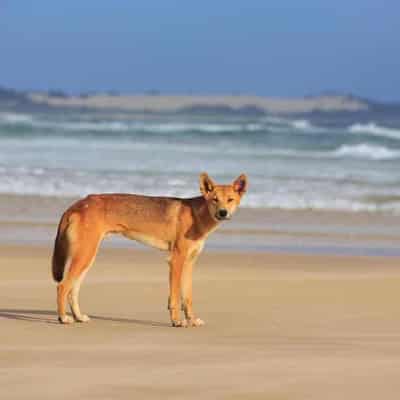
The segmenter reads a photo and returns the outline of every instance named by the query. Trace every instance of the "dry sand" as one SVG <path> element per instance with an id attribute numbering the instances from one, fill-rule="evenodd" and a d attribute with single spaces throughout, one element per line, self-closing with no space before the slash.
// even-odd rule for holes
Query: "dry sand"
<path id="1" fill-rule="evenodd" d="M 0 399 L 228 399 L 398 399 L 400 391 L 400 318 L 399 305 L 400 271 L 398 258 L 279 255 L 261 253 L 237 254 L 205 252 L 200 259 L 195 274 L 195 308 L 208 325 L 201 328 L 170 328 L 166 309 L 167 291 L 167 270 L 164 253 L 126 249 L 103 249 L 83 286 L 81 300 L 83 310 L 92 316 L 91 323 L 62 326 L 55 322 L 55 284 L 50 280 L 50 247 L 0 246 L 1 281 L 0 314 Z"/>

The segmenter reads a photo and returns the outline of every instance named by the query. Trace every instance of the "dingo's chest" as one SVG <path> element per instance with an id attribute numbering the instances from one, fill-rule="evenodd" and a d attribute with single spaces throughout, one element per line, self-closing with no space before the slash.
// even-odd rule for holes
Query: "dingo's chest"
<path id="1" fill-rule="evenodd" d="M 168 241 L 156 238 L 153 236 L 133 231 L 127 231 L 122 233 L 123 235 L 124 236 L 130 239 L 135 240 L 139 242 L 161 250 L 169 250 L 170 248 L 170 244 Z"/>

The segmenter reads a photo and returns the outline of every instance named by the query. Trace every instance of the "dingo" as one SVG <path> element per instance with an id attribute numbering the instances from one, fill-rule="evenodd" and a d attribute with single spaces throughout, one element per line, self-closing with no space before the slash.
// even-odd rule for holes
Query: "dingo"
<path id="1" fill-rule="evenodd" d="M 88 322 L 90 317 L 81 313 L 78 300 L 80 287 L 83 279 L 94 260 L 101 241 L 106 234 L 113 233 L 121 234 L 129 238 L 169 252 L 169 294 L 168 305 L 172 326 L 176 327 L 191 326 L 200 326 L 204 324 L 202 320 L 195 317 L 192 308 L 192 271 L 194 262 L 200 253 L 208 235 L 216 229 L 220 221 L 229 219 L 236 209 L 248 185 L 246 176 L 242 174 L 231 185 L 218 185 L 204 172 L 200 177 L 200 189 L 202 196 L 187 199 L 145 196 L 130 194 L 106 194 L 90 195 L 74 203 L 63 215 L 60 221 L 54 247 L 52 262 L 53 278 L 58 282 L 57 293 L 58 318 L 61 323 Z M 68 299 L 74 319 L 66 314 L 66 300 Z M 180 319 L 181 300 L 185 319 Z"/>

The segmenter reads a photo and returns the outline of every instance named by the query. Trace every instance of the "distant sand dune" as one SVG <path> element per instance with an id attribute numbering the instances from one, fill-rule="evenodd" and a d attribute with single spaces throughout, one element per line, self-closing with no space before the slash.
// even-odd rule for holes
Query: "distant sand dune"
<path id="1" fill-rule="evenodd" d="M 114 96 L 102 94 L 85 97 L 58 97 L 40 93 L 32 93 L 28 96 L 32 102 L 43 104 L 53 107 L 69 107 L 76 108 L 80 107 L 98 109 L 114 109 L 124 111 L 172 112 L 195 107 L 228 107 L 234 110 L 238 110 L 250 107 L 254 107 L 264 112 L 277 114 L 288 113 L 305 113 L 315 111 L 359 111 L 369 109 L 367 104 L 355 98 L 344 96 L 324 96 L 305 98 L 295 98 L 291 99 L 250 96 L 245 95 L 241 96 L 225 95 L 205 96 L 195 95 L 191 96 L 183 95 L 128 95 Z"/>

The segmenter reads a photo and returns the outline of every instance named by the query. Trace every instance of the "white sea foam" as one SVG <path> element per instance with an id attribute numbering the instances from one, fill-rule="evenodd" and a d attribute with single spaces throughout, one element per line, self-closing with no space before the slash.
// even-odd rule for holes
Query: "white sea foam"
<path id="1" fill-rule="evenodd" d="M 313 128 L 314 128 L 309 121 L 304 119 L 299 119 L 301 120 L 292 120 L 290 124 L 295 128 L 301 130 L 309 130 Z"/>
<path id="2" fill-rule="evenodd" d="M 305 130 L 309 129 L 313 127 L 309 120 L 305 119 L 295 119 L 295 120 L 287 118 L 274 116 L 266 116 L 261 119 L 262 122 L 268 126 L 283 127 L 290 127 L 301 130 Z"/>
<path id="3" fill-rule="evenodd" d="M 36 119 L 31 121 L 32 128 L 42 128 L 51 129 L 57 131 L 86 131 L 107 132 L 124 131 L 128 131 L 130 128 L 129 124 L 121 121 L 93 121 L 95 122 L 87 121 L 68 121 L 46 120 L 40 120 Z"/>
<path id="4" fill-rule="evenodd" d="M 342 145 L 334 151 L 307 151 L 297 150 L 275 149 L 264 152 L 265 156 L 269 156 L 293 158 L 312 159 L 329 159 L 338 158 L 359 159 L 372 160 L 376 161 L 400 159 L 400 150 L 391 150 L 383 146 L 373 145 L 365 143 L 354 145 Z"/>
<path id="5" fill-rule="evenodd" d="M 137 130 L 142 130 L 146 132 L 169 133 L 179 133 L 195 131 L 209 133 L 239 132 L 244 131 L 252 131 L 262 129 L 262 125 L 258 124 L 226 124 L 198 123 L 183 122 L 179 123 L 164 123 L 154 124 L 136 123 L 131 126 Z"/>
<path id="6" fill-rule="evenodd" d="M 230 173 L 245 171 L 251 179 L 251 188 L 242 205 L 249 207 L 272 207 L 292 209 L 310 208 L 352 210 L 400 210 L 400 203 L 396 200 L 400 193 L 400 148 L 388 145 L 387 134 L 394 138 L 400 132 L 374 124 L 355 124 L 347 130 L 333 127 L 323 128 L 312 124 L 311 120 L 280 117 L 244 118 L 239 117 L 189 118 L 179 116 L 134 118 L 117 116 L 102 116 L 101 121 L 96 114 L 40 114 L 36 115 L 4 113 L 0 115 L 0 193 L 30 194 L 64 196 L 82 196 L 91 192 L 126 192 L 187 197 L 198 195 L 198 171 L 207 170 L 217 181 L 228 182 L 233 178 Z M 386 197 L 395 201 L 389 202 L 380 201 Z M 324 140 L 315 134 L 324 133 Z"/>
<path id="7" fill-rule="evenodd" d="M 359 134 L 366 134 L 374 136 L 385 137 L 396 139 L 400 139 L 400 130 L 392 128 L 381 126 L 373 122 L 365 124 L 356 123 L 348 127 L 348 131 L 352 133 Z"/>
<path id="8" fill-rule="evenodd" d="M 0 123 L 13 124 L 32 124 L 33 120 L 33 118 L 31 115 L 19 113 L 10 113 L 6 112 L 4 113 L 0 113 Z"/>
<path id="9" fill-rule="evenodd" d="M 271 115 L 260 118 L 262 119 L 260 120 L 269 124 L 274 124 L 279 125 L 283 124 L 287 125 L 290 121 L 290 120 L 283 118 L 275 116 L 269 116 Z"/>
<path id="10" fill-rule="evenodd" d="M 235 124 L 229 123 L 207 123 L 185 122 L 162 122 L 158 123 L 141 121 L 83 121 L 63 120 L 51 119 L 53 120 L 34 118 L 28 115 L 7 113 L 5 114 L 0 114 L 0 123 L 7 124 L 26 124 L 30 125 L 34 128 L 39 128 L 51 129 L 55 131 L 76 131 L 111 132 L 125 132 L 129 131 L 138 132 L 161 133 L 181 133 L 194 131 L 199 132 L 212 133 L 237 132 L 246 131 L 250 132 L 255 131 L 262 130 L 265 125 L 258 123 L 239 123 Z"/>
<path id="11" fill-rule="evenodd" d="M 391 150 L 383 146 L 373 145 L 365 143 L 354 145 L 344 145 L 340 146 L 337 150 L 332 153 L 335 155 L 341 157 L 360 158 L 364 159 L 379 160 L 389 160 L 393 159 L 400 158 L 400 151 Z"/>
<path id="12" fill-rule="evenodd" d="M 313 133 L 325 131 L 328 131 L 328 129 L 323 127 L 312 124 L 309 120 L 305 119 L 297 119 L 293 120 L 291 119 L 277 118 L 273 117 L 268 120 L 272 124 L 273 128 L 280 130 L 280 128 L 290 128 L 294 130 L 294 131 L 298 131 L 302 133 Z"/>
<path id="13" fill-rule="evenodd" d="M 363 144 L 351 145 L 343 145 L 332 151 L 311 151 L 279 148 L 271 149 L 264 149 L 260 148 L 256 149 L 232 149 L 226 152 L 228 154 L 238 154 L 256 157 L 260 157 L 264 156 L 266 158 L 270 157 L 302 159 L 333 159 L 340 158 L 373 160 L 375 161 L 400 159 L 400 150 L 391 150 L 383 146 L 373 145 L 362 143 Z"/>
<path id="14" fill-rule="evenodd" d="M 216 122 L 174 121 L 162 121 L 158 122 L 141 120 L 76 120 L 52 118 L 36 116 L 34 117 L 28 114 L 8 113 L 0 113 L 0 124 L 13 125 L 20 124 L 29 125 L 37 129 L 47 129 L 55 131 L 90 132 L 126 132 L 130 131 L 135 132 L 162 133 L 161 134 L 193 132 L 216 133 L 254 132 L 268 129 L 277 130 L 291 128 L 303 132 L 309 132 L 320 131 L 324 128 L 314 126 L 306 119 L 291 120 L 291 119 L 269 116 L 254 121 L 233 123 L 231 122 Z"/>
<path id="15" fill-rule="evenodd" d="M 111 131 L 125 131 L 129 130 L 129 124 L 122 122 L 116 121 L 102 122 L 63 122 L 57 125 L 50 123 L 45 123 L 44 126 L 55 127 L 53 126 L 63 129 L 63 130 L 82 131 L 86 130 L 91 131 L 98 131 L 102 132 Z"/>
<path id="16" fill-rule="evenodd" d="M 8 125 L 16 125 L 18 124 L 29 125 L 33 128 L 46 128 L 58 130 L 85 131 L 85 130 L 94 131 L 125 131 L 130 129 L 130 124 L 124 121 L 88 121 L 53 119 L 46 119 L 36 116 L 34 117 L 28 114 L 12 113 L 0 113 L 0 123 Z"/>
<path id="17" fill-rule="evenodd" d="M 89 193 L 108 192 L 133 192 L 154 195 L 162 195 L 184 197 L 189 197 L 197 195 L 197 171 L 170 174 L 166 171 L 151 174 L 147 171 L 137 171 L 132 174 L 114 172 L 88 171 L 84 174 L 79 170 L 44 168 L 30 168 L 26 165 L 15 168 L 0 168 L 0 193 L 4 193 L 60 196 L 83 196 Z M 286 176 L 264 176 L 258 175 L 252 176 L 252 189 L 244 199 L 243 206 L 260 208 L 269 207 L 288 209 L 322 209 L 359 211 L 364 210 L 374 211 L 379 210 L 400 211 L 400 203 L 395 201 L 387 202 L 368 200 L 371 195 L 376 195 L 380 198 L 387 196 L 392 199 L 400 195 L 400 191 L 393 185 L 388 185 L 376 187 L 372 182 L 366 186 L 350 180 L 346 182 L 338 182 L 328 176 L 322 180 L 319 172 L 314 172 L 314 175 L 302 174 L 298 178 L 292 174 Z"/>
<path id="18" fill-rule="evenodd" d="M 34 195 L 64 197 L 81 197 L 91 193 L 126 192 L 127 188 L 134 187 L 135 189 L 129 191 L 143 194 L 184 197 L 191 197 L 199 194 L 193 184 L 195 177 L 187 179 L 185 183 L 175 180 L 166 181 L 164 185 L 160 187 L 160 182 L 154 177 L 155 184 L 149 181 L 144 185 L 134 184 L 128 180 L 124 181 L 115 178 L 99 179 L 78 179 L 65 178 L 61 182 L 59 178 L 46 176 L 45 181 L 36 176 L 24 177 L 19 176 L 18 178 L 8 179 L 2 179 L 0 183 L 0 193 L 24 195 Z M 324 191 L 322 185 L 319 190 L 307 191 L 297 191 L 295 187 L 287 187 L 282 190 L 269 190 L 268 186 L 258 184 L 258 190 L 248 193 L 243 201 L 243 207 L 258 208 L 307 209 L 361 211 L 375 211 L 384 210 L 400 212 L 400 202 L 383 203 L 363 200 L 355 188 L 353 192 L 343 193 L 338 188 L 340 195 Z M 276 181 L 273 187 L 281 187 L 282 183 Z"/>

